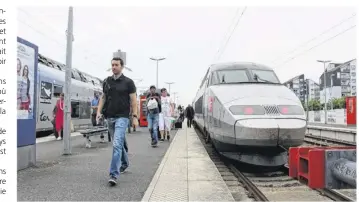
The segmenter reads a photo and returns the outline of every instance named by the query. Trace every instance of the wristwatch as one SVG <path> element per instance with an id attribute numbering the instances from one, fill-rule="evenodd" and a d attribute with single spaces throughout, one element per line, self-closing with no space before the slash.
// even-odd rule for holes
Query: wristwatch
<path id="1" fill-rule="evenodd" d="M 134 118 L 137 118 L 137 115 L 133 115 Z"/>

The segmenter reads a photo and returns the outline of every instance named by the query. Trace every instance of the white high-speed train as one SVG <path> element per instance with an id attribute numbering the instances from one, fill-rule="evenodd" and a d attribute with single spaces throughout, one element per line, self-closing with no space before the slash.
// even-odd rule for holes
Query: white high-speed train
<path id="1" fill-rule="evenodd" d="M 307 124 L 305 113 L 300 101 L 294 93 L 280 82 L 274 71 L 270 68 L 263 65 L 252 63 L 238 63 L 227 63 L 211 65 L 207 71 L 202 81 L 199 89 L 193 102 L 195 113 L 194 124 L 201 130 L 205 136 L 207 141 L 212 143 L 219 152 L 223 155 L 234 160 L 253 165 L 273 167 L 280 166 L 287 162 L 287 154 L 284 149 L 293 146 L 298 146 L 303 143 Z"/>

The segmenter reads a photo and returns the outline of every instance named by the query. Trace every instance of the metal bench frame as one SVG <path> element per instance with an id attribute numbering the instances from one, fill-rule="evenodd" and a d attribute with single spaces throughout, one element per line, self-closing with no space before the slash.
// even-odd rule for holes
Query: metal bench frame
<path id="1" fill-rule="evenodd" d="M 105 134 L 103 133 L 107 133 L 108 135 L 108 141 L 111 142 L 111 137 L 108 132 L 108 128 L 106 127 L 95 127 L 83 130 L 81 130 L 77 131 L 79 132 L 84 136 L 82 137 L 86 138 L 85 143 L 86 148 L 91 148 L 91 142 L 90 137 Z M 101 140 L 103 140 L 102 138 Z"/>

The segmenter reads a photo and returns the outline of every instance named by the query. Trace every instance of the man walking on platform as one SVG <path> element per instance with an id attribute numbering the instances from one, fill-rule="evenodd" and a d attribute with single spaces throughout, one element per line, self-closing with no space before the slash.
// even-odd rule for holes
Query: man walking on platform
<path id="1" fill-rule="evenodd" d="M 114 187 L 117 183 L 117 180 L 120 174 L 126 170 L 129 164 L 127 153 L 124 147 L 125 135 L 129 120 L 130 108 L 132 107 L 133 112 L 132 119 L 134 125 L 138 126 L 137 113 L 136 88 L 133 80 L 123 75 L 124 61 L 120 58 L 113 58 L 111 62 L 113 75 L 106 78 L 103 83 L 103 95 L 99 102 L 97 113 L 97 120 L 98 122 L 103 115 L 107 119 L 110 133 L 113 134 L 113 148 L 112 159 L 110 167 L 110 175 L 109 184 Z"/>
<path id="2" fill-rule="evenodd" d="M 154 86 L 150 86 L 150 93 L 147 95 L 146 99 L 147 109 L 147 114 L 148 128 L 150 132 L 151 136 L 151 145 L 153 146 L 157 146 L 158 140 L 158 128 L 159 118 L 159 114 L 161 111 L 160 99 L 160 95 L 157 93 L 156 92 L 156 87 Z"/>
<path id="3" fill-rule="evenodd" d="M 195 113 L 193 107 L 190 105 L 189 104 L 185 110 L 185 114 L 187 119 L 187 127 L 190 128 L 191 128 L 192 123 Z"/>

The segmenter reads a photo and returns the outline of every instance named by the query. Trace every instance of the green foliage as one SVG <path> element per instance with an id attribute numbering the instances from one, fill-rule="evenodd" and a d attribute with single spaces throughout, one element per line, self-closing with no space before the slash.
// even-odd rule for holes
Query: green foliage
<path id="1" fill-rule="evenodd" d="M 329 110 L 333 108 L 334 109 L 344 109 L 345 107 L 345 97 L 340 97 L 342 98 L 333 98 L 328 101 L 327 105 L 327 109 Z M 308 104 L 309 111 L 313 111 L 324 110 L 324 103 L 322 104 L 319 103 L 321 102 L 317 99 L 313 99 L 309 101 Z"/>

